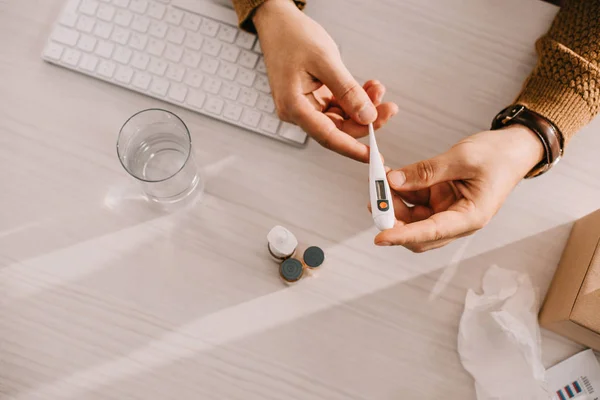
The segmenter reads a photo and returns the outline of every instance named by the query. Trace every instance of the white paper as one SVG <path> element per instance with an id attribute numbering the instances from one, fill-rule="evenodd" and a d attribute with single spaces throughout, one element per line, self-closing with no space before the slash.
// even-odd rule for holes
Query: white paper
<path id="1" fill-rule="evenodd" d="M 548 400 L 549 396 L 545 383 L 545 371 L 541 359 L 541 343 L 539 326 L 537 320 L 538 305 L 536 293 L 529 278 L 526 274 L 493 266 L 485 274 L 482 285 L 483 292 L 480 296 L 471 290 L 467 293 L 464 311 L 459 325 L 458 350 L 463 367 L 474 377 L 478 400 Z"/>
<path id="2" fill-rule="evenodd" d="M 592 350 L 585 350 L 547 370 L 546 375 L 547 383 L 552 395 L 552 400 L 568 400 L 572 399 L 581 400 L 600 400 L 600 364 L 597 359 Z"/>

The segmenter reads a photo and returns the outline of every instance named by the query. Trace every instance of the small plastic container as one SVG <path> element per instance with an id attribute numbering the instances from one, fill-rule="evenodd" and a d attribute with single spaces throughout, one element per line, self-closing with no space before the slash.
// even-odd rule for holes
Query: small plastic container
<path id="1" fill-rule="evenodd" d="M 295 236 L 287 229 L 281 226 L 276 226 L 267 234 L 268 250 L 272 258 L 276 261 L 280 263 L 294 256 L 298 246 L 298 242 Z"/>
<path id="2" fill-rule="evenodd" d="M 281 263 L 280 270 L 280 275 L 284 282 L 289 284 L 293 284 L 299 281 L 303 277 L 304 273 L 304 267 L 301 261 L 294 258 L 289 258 Z"/>
<path id="3" fill-rule="evenodd" d="M 313 270 L 319 268 L 324 262 L 325 258 L 324 251 L 320 247 L 316 246 L 311 246 L 304 251 L 303 256 L 303 262 L 306 267 Z"/>

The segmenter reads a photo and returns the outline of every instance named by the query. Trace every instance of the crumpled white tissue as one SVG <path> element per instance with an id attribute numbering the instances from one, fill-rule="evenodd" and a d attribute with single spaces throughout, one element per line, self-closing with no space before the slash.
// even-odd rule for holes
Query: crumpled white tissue
<path id="1" fill-rule="evenodd" d="M 535 400 L 545 400 L 549 398 L 545 383 L 545 371 L 541 358 L 541 344 L 540 331 L 537 319 L 538 305 L 536 293 L 529 278 L 526 274 L 503 269 L 493 265 L 485 274 L 482 285 L 483 292 L 480 296 L 471 290 L 467 293 L 464 311 L 460 322 L 458 338 L 458 350 L 463 367 L 474 377 L 478 400 L 502 400 L 506 399 Z"/>

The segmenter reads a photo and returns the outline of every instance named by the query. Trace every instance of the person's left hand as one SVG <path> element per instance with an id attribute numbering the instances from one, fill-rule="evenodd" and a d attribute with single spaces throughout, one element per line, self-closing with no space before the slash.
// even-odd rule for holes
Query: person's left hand
<path id="1" fill-rule="evenodd" d="M 544 148 L 536 134 L 524 126 L 516 125 L 499 130 L 479 133 L 461 141 L 444 154 L 388 173 L 388 180 L 392 191 L 393 203 L 397 221 L 394 228 L 380 232 L 375 238 L 375 244 L 380 246 L 401 245 L 415 252 L 422 252 L 443 246 L 458 238 L 472 234 L 486 225 L 499 209 L 509 194 L 523 178 L 544 156 Z"/>

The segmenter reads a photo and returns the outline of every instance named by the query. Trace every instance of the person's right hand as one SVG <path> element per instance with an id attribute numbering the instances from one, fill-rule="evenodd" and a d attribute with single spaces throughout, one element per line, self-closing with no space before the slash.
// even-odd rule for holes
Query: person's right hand
<path id="1" fill-rule="evenodd" d="M 334 41 L 320 25 L 300 11 L 291 0 L 267 0 L 254 14 L 253 21 L 258 33 L 279 118 L 284 121 L 297 124 L 320 144 L 338 153 L 362 162 L 369 162 L 369 147 L 355 139 L 368 135 L 367 124 L 373 122 L 376 129 L 382 126 L 399 110 L 395 103 L 381 103 L 386 88 L 379 81 L 371 80 L 361 87 L 346 68 L 341 59 L 339 51 Z"/>
<path id="2" fill-rule="evenodd" d="M 545 153 L 543 144 L 535 133 L 525 126 L 515 124 L 499 130 L 481 132 L 462 140 L 446 152 L 430 159 L 406 166 L 398 170 L 388 172 L 387 177 L 390 185 L 397 222 L 394 228 L 382 231 L 375 237 L 375 244 L 382 246 L 401 245 L 415 252 L 422 252 L 444 246 L 458 238 L 472 234 L 485 226 L 500 208 L 509 194 L 528 172 L 543 159 Z"/>

